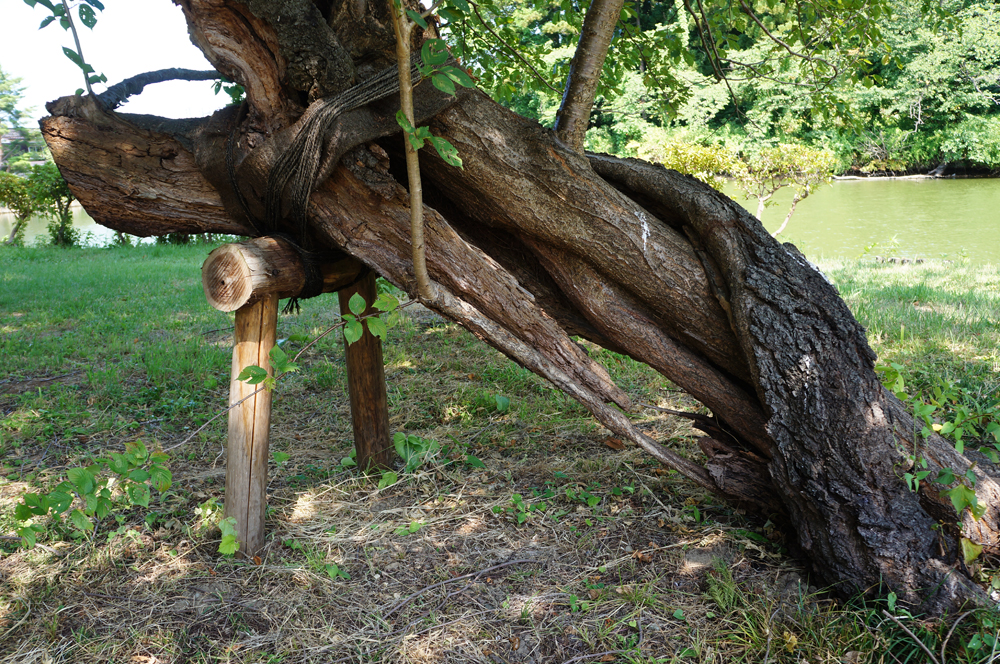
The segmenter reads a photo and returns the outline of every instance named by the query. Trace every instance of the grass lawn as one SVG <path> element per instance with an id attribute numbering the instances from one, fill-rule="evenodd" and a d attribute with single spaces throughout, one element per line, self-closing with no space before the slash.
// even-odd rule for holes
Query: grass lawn
<path id="1" fill-rule="evenodd" d="M 622 662 L 929 662 L 915 637 L 951 662 L 991 662 L 1000 620 L 985 610 L 964 617 L 949 639 L 956 617 L 937 622 L 913 619 L 898 605 L 894 610 L 910 634 L 882 615 L 886 603 L 839 602 L 815 588 L 771 524 L 746 517 L 611 436 L 580 406 L 456 326 L 417 306 L 406 309 L 385 346 L 391 427 L 447 446 L 459 461 L 471 453 L 485 468 L 435 457 L 387 487 L 342 463 L 352 447 L 341 336 L 332 333 L 302 355 L 302 369 L 278 384 L 272 418 L 271 449 L 282 462 L 271 464 L 266 549 L 258 562 L 218 554 L 226 424 L 224 416 L 169 453 L 174 485 L 144 507 L 122 504 L 85 537 L 72 537 L 72 528 L 51 527 L 31 551 L 20 548 L 13 509 L 24 493 L 52 487 L 74 469 L 138 441 L 164 450 L 181 443 L 227 404 L 233 316 L 213 310 L 205 302 L 198 269 L 211 247 L 158 245 L 119 249 L 0 249 L 0 581 L 0 661 L 21 662 Z M 828 261 L 822 265 L 866 328 L 889 378 L 916 400 L 936 403 L 934 419 L 961 428 L 965 446 L 994 442 L 984 431 L 1000 414 L 1000 268 L 962 264 L 905 265 Z M 593 352 L 635 401 L 675 409 L 696 409 L 701 406 L 644 365 L 594 347 Z M 300 315 L 280 316 L 278 334 L 290 354 L 340 319 L 334 295 L 304 301 Z M 685 455 L 699 454 L 687 422 L 648 410 L 632 416 L 647 433 Z M 997 565 L 988 557 L 979 566 L 988 585 Z"/>

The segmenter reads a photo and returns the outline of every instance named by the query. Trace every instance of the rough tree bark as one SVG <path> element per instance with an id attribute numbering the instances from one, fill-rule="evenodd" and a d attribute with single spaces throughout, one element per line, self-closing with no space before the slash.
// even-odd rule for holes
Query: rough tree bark
<path id="1" fill-rule="evenodd" d="M 696 180 L 644 163 L 570 151 L 549 131 L 506 110 L 474 90 L 448 98 L 427 84 L 415 89 L 416 119 L 458 146 L 465 170 L 450 168 L 433 154 L 420 154 L 425 188 L 424 222 L 428 272 L 438 294 L 431 306 L 579 400 L 606 426 L 719 496 L 781 519 L 819 576 L 845 593 L 883 588 L 936 612 L 984 598 L 961 565 L 958 536 L 997 550 L 1000 486 L 939 437 L 916 441 L 912 417 L 878 382 L 864 333 L 832 286 L 813 268 L 772 238 L 738 205 Z M 65 177 L 90 214 L 102 224 L 137 235 L 207 231 L 253 234 L 261 217 L 271 168 L 299 131 L 305 106 L 395 64 L 392 31 L 385 2 L 176 0 L 186 13 L 192 38 L 219 71 L 247 88 L 246 104 L 199 120 L 173 121 L 107 113 L 91 97 L 68 97 L 51 104 L 42 130 Z M 347 252 L 412 294 L 415 290 L 409 232 L 410 220 L 395 118 L 398 96 L 346 112 L 322 136 L 322 167 L 307 209 L 310 243 Z M 570 336 L 579 335 L 651 365 L 709 407 L 713 416 L 698 418 L 705 460 L 687 459 L 653 441 L 630 423 L 631 401 Z M 914 495 L 900 478 L 917 457 L 928 459 L 930 470 L 946 467 L 977 473 L 977 495 L 988 511 L 981 520 L 957 518 L 951 505 L 927 483 Z"/>

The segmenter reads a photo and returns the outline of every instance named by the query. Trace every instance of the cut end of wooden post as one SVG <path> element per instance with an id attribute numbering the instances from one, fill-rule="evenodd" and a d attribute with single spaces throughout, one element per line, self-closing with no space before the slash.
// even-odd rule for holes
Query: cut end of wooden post
<path id="1" fill-rule="evenodd" d="M 280 299 L 300 294 L 306 282 L 306 272 L 298 253 L 291 244 L 278 238 L 260 237 L 245 242 L 223 245 L 210 253 L 202 267 L 202 280 L 206 298 L 211 306 L 223 312 L 235 311 L 267 295 L 276 294 Z M 323 292 L 335 291 L 355 281 L 363 269 L 363 265 L 353 257 L 342 257 L 320 267 L 323 280 Z"/>
<path id="2" fill-rule="evenodd" d="M 227 244 L 214 250 L 205 261 L 202 271 L 202 282 L 205 293 L 210 305 L 219 310 L 227 312 L 235 311 L 249 302 L 253 294 L 253 285 L 249 266 L 236 245 Z"/>

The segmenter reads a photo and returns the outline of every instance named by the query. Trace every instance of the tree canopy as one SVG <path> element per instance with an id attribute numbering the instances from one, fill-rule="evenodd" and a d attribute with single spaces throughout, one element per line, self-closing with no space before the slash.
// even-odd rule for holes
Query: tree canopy
<path id="1" fill-rule="evenodd" d="M 602 78 L 587 145 L 592 149 L 635 155 L 642 146 L 651 149 L 673 137 L 745 151 L 792 141 L 835 151 L 841 170 L 883 171 L 933 167 L 944 161 L 962 161 L 975 168 L 998 169 L 997 139 L 1000 116 L 998 70 L 1000 15 L 995 3 L 979 0 L 917 5 L 896 0 L 883 2 L 735 3 L 677 1 L 626 3 Z M 484 89 L 520 113 L 551 125 L 582 18 L 570 3 L 519 2 L 480 5 L 481 10 L 449 26 L 455 40 L 468 56 Z"/>

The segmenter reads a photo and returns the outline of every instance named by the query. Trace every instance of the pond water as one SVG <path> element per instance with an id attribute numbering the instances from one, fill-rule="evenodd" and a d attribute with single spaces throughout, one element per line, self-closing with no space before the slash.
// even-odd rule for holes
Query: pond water
<path id="1" fill-rule="evenodd" d="M 800 204 L 780 239 L 795 243 L 804 253 L 815 258 L 854 258 L 866 251 L 871 255 L 911 258 L 966 258 L 977 263 L 1000 263 L 1000 179 L 963 179 L 840 180 L 820 188 Z M 91 233 L 90 244 L 102 245 L 111 242 L 114 232 L 96 224 L 80 207 L 74 210 L 74 225 L 84 233 Z M 776 203 L 764 211 L 764 224 L 771 232 L 777 228 L 786 215 L 792 194 L 786 188 L 776 195 Z M 30 245 L 38 237 L 47 238 L 46 222 L 32 219 L 26 233 L 26 240 Z M 0 214 L 0 238 L 9 234 L 13 220 L 11 214 Z M 756 201 L 746 201 L 735 189 L 726 192 L 752 211 L 756 209 Z"/>
<path id="2" fill-rule="evenodd" d="M 852 258 L 861 255 L 867 248 L 870 255 L 910 258 L 956 258 L 964 256 L 976 263 L 1000 263 L 1000 179 L 872 179 L 868 180 L 839 180 L 821 187 L 799 205 L 780 239 L 793 242 L 808 256 L 818 258 Z M 764 211 L 763 220 L 765 227 L 772 232 L 778 228 L 788 212 L 792 194 L 787 188 L 776 194 L 777 203 Z M 757 201 L 747 201 L 734 190 L 726 192 L 755 213 Z"/>
<path id="3" fill-rule="evenodd" d="M 73 224 L 81 233 L 81 240 L 86 244 L 100 246 L 110 244 L 115 234 L 113 230 L 97 224 L 82 207 L 76 205 L 72 208 L 73 214 Z M 48 240 L 47 220 L 36 218 L 31 218 L 25 232 L 25 244 L 30 245 Z M 4 212 L 0 214 L 0 241 L 6 240 L 12 230 L 14 219 L 12 214 Z"/>

